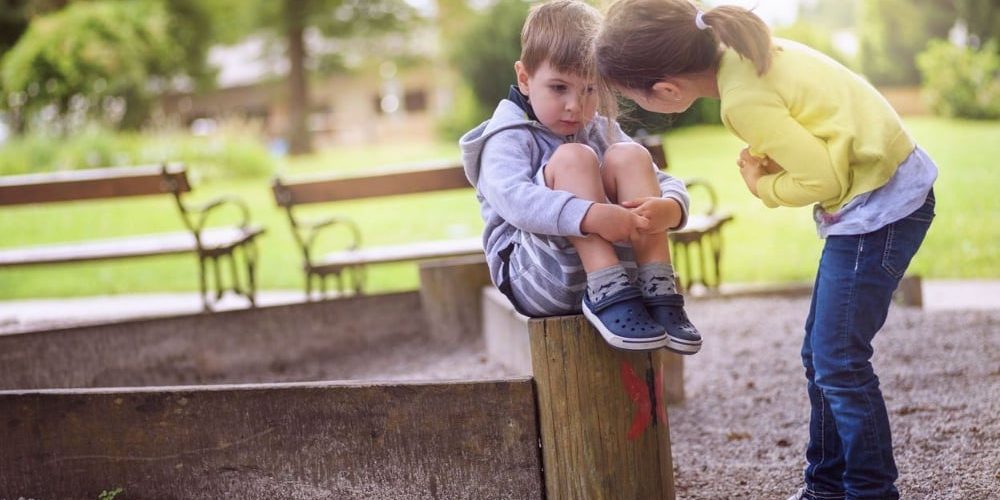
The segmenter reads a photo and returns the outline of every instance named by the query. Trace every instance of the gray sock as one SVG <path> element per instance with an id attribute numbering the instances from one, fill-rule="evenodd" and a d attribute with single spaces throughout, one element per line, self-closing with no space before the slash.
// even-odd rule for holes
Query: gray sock
<path id="1" fill-rule="evenodd" d="M 599 302 L 606 297 L 632 285 L 624 268 L 620 263 L 612 266 L 589 273 L 587 273 L 587 292 L 591 302 Z"/>
<path id="2" fill-rule="evenodd" d="M 674 269 L 670 263 L 665 263 L 656 262 L 644 264 L 639 266 L 638 271 L 637 283 L 644 297 L 651 297 L 674 294 L 677 293 L 674 274 Z"/>

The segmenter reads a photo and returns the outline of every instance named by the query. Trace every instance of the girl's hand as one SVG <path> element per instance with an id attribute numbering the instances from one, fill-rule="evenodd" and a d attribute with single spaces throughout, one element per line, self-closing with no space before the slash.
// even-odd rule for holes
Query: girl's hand
<path id="1" fill-rule="evenodd" d="M 764 163 L 768 159 L 763 159 L 752 156 L 749 152 L 749 148 L 744 148 L 741 152 L 736 164 L 739 166 L 741 175 L 749 190 L 755 197 L 759 197 L 756 187 L 757 182 L 760 178 L 769 173 Z"/>
<path id="2" fill-rule="evenodd" d="M 621 205 L 636 214 L 649 220 L 648 227 L 639 229 L 639 234 L 651 234 L 662 233 L 679 225 L 682 215 L 682 210 L 678 201 L 672 198 L 644 197 L 633 200 L 623 201 Z"/>

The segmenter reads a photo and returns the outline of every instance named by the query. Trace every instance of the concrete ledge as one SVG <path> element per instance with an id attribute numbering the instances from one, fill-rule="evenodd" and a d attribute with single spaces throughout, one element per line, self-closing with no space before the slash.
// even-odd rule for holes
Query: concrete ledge
<path id="1" fill-rule="evenodd" d="M 493 286 L 482 287 L 481 299 L 482 303 L 482 330 L 488 357 L 493 361 L 502 365 L 518 375 L 531 376 L 532 370 L 530 343 L 528 332 L 528 322 L 529 318 L 517 312 L 503 294 Z"/>
<path id="2" fill-rule="evenodd" d="M 288 498 L 341 498 L 383 500 L 426 498 L 487 498 L 515 500 L 541 498 L 542 481 L 533 389 L 529 378 L 503 381 L 441 384 L 357 385 L 328 383 L 96 390 L 0 391 L 0 498 L 96 499 L 103 489 L 124 488 L 124 497 L 165 499 L 234 498 L 246 500 Z"/>
<path id="3" fill-rule="evenodd" d="M 417 291 L 204 314 L 191 314 L 45 331 L 0 335 L 0 389 L 155 386 L 218 383 L 276 381 L 264 378 L 267 373 L 281 373 L 285 367 L 306 367 L 341 358 L 346 362 L 367 349 L 385 344 L 388 339 L 399 340 L 425 335 L 426 328 Z M 348 373 L 326 373 L 328 379 L 350 378 Z"/>

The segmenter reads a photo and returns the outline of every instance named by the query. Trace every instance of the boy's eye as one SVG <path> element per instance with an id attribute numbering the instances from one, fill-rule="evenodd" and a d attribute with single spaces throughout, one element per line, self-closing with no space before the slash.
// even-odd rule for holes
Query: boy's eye
<path id="1" fill-rule="evenodd" d="M 563 84 L 552 84 L 551 86 L 550 84 L 550 89 L 556 92 L 563 93 L 561 92 L 566 92 L 568 88 L 567 85 Z"/>

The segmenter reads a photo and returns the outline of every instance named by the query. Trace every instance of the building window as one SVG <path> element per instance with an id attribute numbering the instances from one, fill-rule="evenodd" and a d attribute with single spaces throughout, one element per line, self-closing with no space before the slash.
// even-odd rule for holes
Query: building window
<path id="1" fill-rule="evenodd" d="M 422 89 L 407 91 L 404 96 L 404 109 L 408 112 L 422 112 L 427 110 L 427 95 L 426 91 Z"/>

